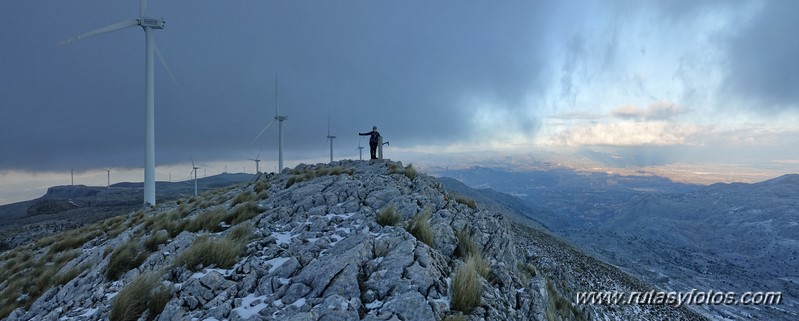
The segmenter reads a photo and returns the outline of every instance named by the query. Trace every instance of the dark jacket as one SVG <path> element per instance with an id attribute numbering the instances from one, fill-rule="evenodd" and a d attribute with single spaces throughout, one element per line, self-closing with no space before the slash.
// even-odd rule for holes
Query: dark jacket
<path id="1" fill-rule="evenodd" d="M 377 144 L 379 141 L 380 133 L 375 130 L 365 133 L 359 133 L 359 135 L 364 136 L 370 136 L 370 140 L 369 141 L 371 145 L 372 143 Z"/>

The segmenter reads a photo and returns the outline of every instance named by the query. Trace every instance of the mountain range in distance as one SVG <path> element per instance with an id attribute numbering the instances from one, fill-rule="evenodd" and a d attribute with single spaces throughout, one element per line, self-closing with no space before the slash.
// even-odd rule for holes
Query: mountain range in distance
<path id="1" fill-rule="evenodd" d="M 448 176 L 480 191 L 487 197 L 507 204 L 594 255 L 666 290 L 679 291 L 710 289 L 724 291 L 783 291 L 783 303 L 776 306 L 700 306 L 706 316 L 712 319 L 748 319 L 754 317 L 766 319 L 796 319 L 799 315 L 799 208 L 799 175 L 791 174 L 757 183 L 718 183 L 707 186 L 674 182 L 666 178 L 655 176 L 628 176 L 557 169 L 520 171 L 481 167 L 447 171 Z"/>

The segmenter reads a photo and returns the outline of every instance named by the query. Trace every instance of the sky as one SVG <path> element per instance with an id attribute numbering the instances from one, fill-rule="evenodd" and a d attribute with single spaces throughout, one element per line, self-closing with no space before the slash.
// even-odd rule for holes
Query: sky
<path id="1" fill-rule="evenodd" d="M 210 175 L 228 170 L 254 172 L 255 163 L 247 160 L 260 154 L 262 169 L 275 170 L 277 155 L 277 127 L 274 123 L 255 141 L 260 131 L 273 120 L 277 95 L 281 114 L 286 115 L 285 156 L 287 165 L 327 161 L 328 118 L 337 159 L 358 157 L 356 146 L 369 143 L 356 135 L 376 125 L 387 142 L 387 157 L 431 168 L 468 165 L 511 157 L 513 163 L 541 158 L 572 166 L 606 170 L 643 169 L 658 173 L 718 174 L 707 179 L 751 181 L 798 171 L 799 158 L 799 70 L 799 2 L 791 1 L 478 1 L 151 1 L 145 15 L 165 18 L 167 28 L 155 31 L 155 41 L 173 77 L 157 61 L 155 72 L 156 156 L 157 180 L 187 179 L 192 159 Z M 0 4 L 6 27 L 0 30 L 0 197 L 0 204 L 41 196 L 48 186 L 70 184 L 70 170 L 75 170 L 76 184 L 105 185 L 109 167 L 113 181 L 141 181 L 144 149 L 144 34 L 139 26 L 58 46 L 64 40 L 138 15 L 139 1 L 45 1 L 3 0 Z"/>

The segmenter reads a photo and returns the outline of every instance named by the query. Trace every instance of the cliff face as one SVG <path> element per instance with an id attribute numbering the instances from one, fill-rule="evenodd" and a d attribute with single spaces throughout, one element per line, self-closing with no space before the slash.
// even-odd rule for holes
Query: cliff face
<path id="1" fill-rule="evenodd" d="M 6 268 L 0 275 L 0 306 L 20 307 L 8 313 L 7 320 L 104 320 L 108 319 L 207 320 L 439 320 L 447 318 L 475 320 L 620 319 L 701 319 L 686 309 L 639 307 L 574 306 L 569 299 L 574 291 L 614 285 L 613 290 L 645 288 L 617 270 L 597 262 L 539 230 L 511 222 L 501 211 L 489 210 L 446 191 L 438 180 L 392 162 L 342 161 L 332 165 L 302 165 L 277 175 L 261 176 L 250 183 L 210 193 L 196 199 L 168 204 L 102 222 L 79 231 L 15 249 L 0 256 Z"/>

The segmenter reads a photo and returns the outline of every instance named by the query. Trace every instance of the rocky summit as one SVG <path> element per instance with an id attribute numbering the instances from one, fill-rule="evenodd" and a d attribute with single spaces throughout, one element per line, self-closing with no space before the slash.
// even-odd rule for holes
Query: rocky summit
<path id="1" fill-rule="evenodd" d="M 0 255 L 0 316 L 10 320 L 577 320 L 600 319 L 703 320 L 701 316 L 687 309 L 664 306 L 630 306 L 576 305 L 573 298 L 577 290 L 648 290 L 652 287 L 588 256 L 542 230 L 526 224 L 497 205 L 476 204 L 474 200 L 447 190 L 438 180 L 395 161 L 342 161 L 331 164 L 301 165 L 278 174 L 261 175 L 250 182 L 130 213 L 7 251 Z"/>

